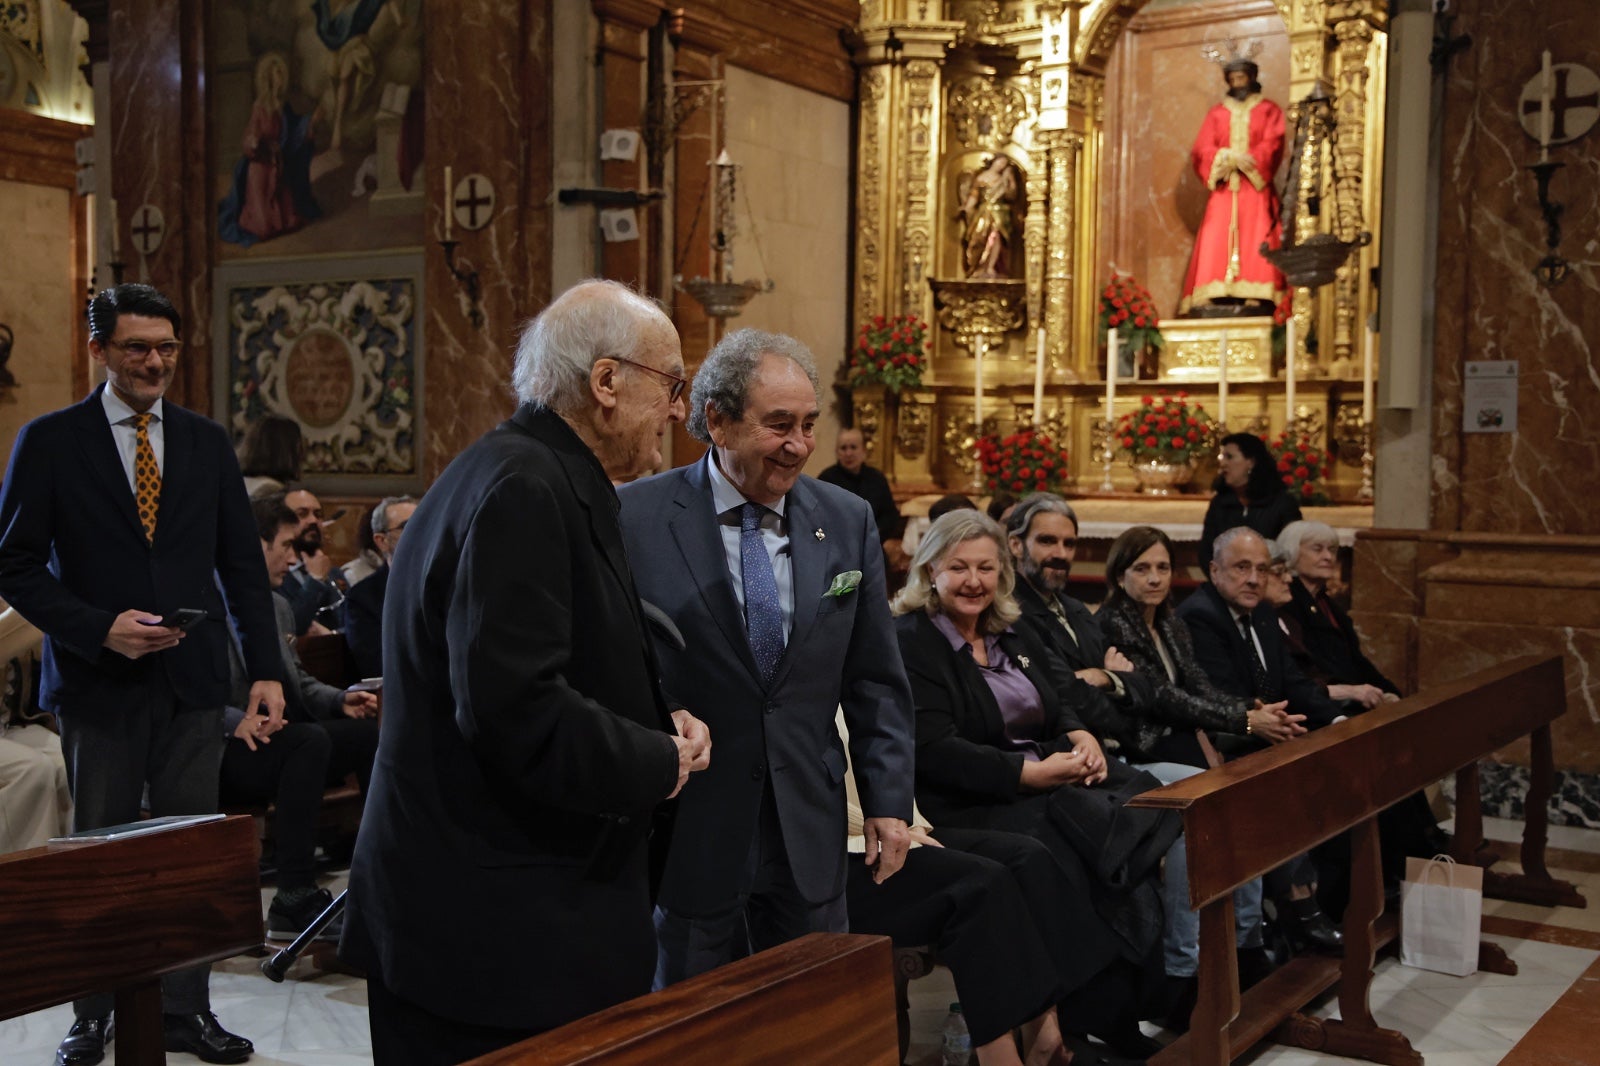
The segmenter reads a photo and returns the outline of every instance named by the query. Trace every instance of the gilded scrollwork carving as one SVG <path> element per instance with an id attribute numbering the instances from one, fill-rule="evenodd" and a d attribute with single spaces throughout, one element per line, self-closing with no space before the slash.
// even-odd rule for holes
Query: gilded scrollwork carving
<path id="1" fill-rule="evenodd" d="M 1045 153 L 1036 150 L 1035 163 L 1025 184 L 1026 197 L 1028 206 L 1024 224 L 1025 277 L 1027 288 L 1027 320 L 1035 326 L 1043 323 L 1043 286 L 1048 225 L 1047 211 L 1049 183 L 1044 168 L 1039 166 L 1036 160 Z"/>
<path id="2" fill-rule="evenodd" d="M 881 406 L 878 401 L 863 399 L 858 396 L 854 403 L 854 425 L 862 434 L 864 452 L 870 461 L 876 454 L 877 436 L 880 428 Z"/>
<path id="3" fill-rule="evenodd" d="M 1338 59 L 1338 78 L 1335 104 L 1337 121 L 1334 144 L 1334 196 L 1333 231 L 1341 240 L 1354 241 L 1363 228 L 1363 172 L 1365 155 L 1368 69 L 1367 62 L 1374 29 L 1364 18 L 1354 17 L 1340 21 L 1334 26 Z M 1358 256 L 1355 262 L 1347 261 L 1337 272 L 1334 288 L 1334 339 L 1332 355 L 1335 362 L 1351 360 L 1356 344 L 1360 270 Z"/>
<path id="4" fill-rule="evenodd" d="M 975 431 L 974 421 L 970 416 L 958 415 L 952 412 L 946 412 L 941 436 L 944 453 L 963 474 L 972 475 L 976 469 L 976 442 L 979 435 L 992 435 L 997 432 L 998 424 L 994 416 L 984 417 L 981 428 Z"/>
<path id="5" fill-rule="evenodd" d="M 930 185 L 931 158 L 936 140 L 932 133 L 933 100 L 939 73 L 939 65 L 929 60 L 914 60 L 906 64 L 904 73 L 905 107 L 902 172 L 904 178 L 902 231 L 904 235 L 902 245 L 901 310 L 926 314 L 926 294 L 925 279 L 931 272 L 933 219 L 932 214 L 933 191 Z"/>
<path id="6" fill-rule="evenodd" d="M 951 129 L 957 143 L 965 148 L 980 146 L 992 151 L 1000 148 L 1011 139 L 1012 132 L 1028 111 L 1026 95 L 1016 86 L 983 78 L 966 78 L 952 85 L 949 94 L 948 109 Z"/>
<path id="7" fill-rule="evenodd" d="M 918 460 L 927 452 L 930 424 L 930 408 L 904 397 L 900 408 L 897 438 L 897 449 L 900 456 L 909 460 Z"/>
<path id="8" fill-rule="evenodd" d="M 1055 131 L 1051 134 L 1049 154 L 1049 216 L 1044 287 L 1044 315 L 1047 326 L 1047 344 L 1050 363 L 1057 368 L 1065 367 L 1073 328 L 1074 205 L 1075 193 L 1073 182 L 1078 154 L 1083 144 L 1082 135 L 1072 131 Z"/>
<path id="9" fill-rule="evenodd" d="M 880 294 L 882 201 L 883 202 L 880 115 L 887 75 L 883 68 L 875 66 L 862 71 L 860 77 L 860 107 L 861 150 L 859 156 L 857 192 L 857 244 L 856 267 L 857 290 L 856 311 L 861 317 L 883 311 Z"/>

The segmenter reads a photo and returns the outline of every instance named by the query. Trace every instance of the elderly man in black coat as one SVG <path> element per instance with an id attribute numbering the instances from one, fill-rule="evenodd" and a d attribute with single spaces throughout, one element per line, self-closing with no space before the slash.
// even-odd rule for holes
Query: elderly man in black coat
<path id="1" fill-rule="evenodd" d="M 676 331 L 654 303 L 613 282 L 586 282 L 557 298 L 525 331 L 517 351 L 513 383 L 523 405 L 447 467 L 414 513 L 393 563 L 384 616 L 385 707 L 379 752 L 354 858 L 341 956 L 366 971 L 375 1063 L 445 1064 L 474 1057 L 648 991 L 654 966 L 649 847 L 665 845 L 658 807 L 709 761 L 709 732 L 685 711 L 668 713 L 621 535 L 613 484 L 657 467 L 667 423 L 682 420 L 683 363 Z"/>

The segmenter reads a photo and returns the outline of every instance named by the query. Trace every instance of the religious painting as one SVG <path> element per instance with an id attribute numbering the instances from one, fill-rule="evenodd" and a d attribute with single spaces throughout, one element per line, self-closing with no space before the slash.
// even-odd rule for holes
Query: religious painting
<path id="1" fill-rule="evenodd" d="M 394 492 L 419 487 L 421 406 L 417 387 L 422 370 L 421 256 L 226 265 L 218 269 L 215 326 L 219 365 L 217 407 L 236 440 L 252 422 L 269 413 L 296 419 L 307 445 L 304 474 L 321 486 L 348 492 Z"/>
<path id="2" fill-rule="evenodd" d="M 419 245 L 423 235 L 423 0 L 214 0 L 211 110 L 212 178 L 219 259 L 296 256 Z"/>

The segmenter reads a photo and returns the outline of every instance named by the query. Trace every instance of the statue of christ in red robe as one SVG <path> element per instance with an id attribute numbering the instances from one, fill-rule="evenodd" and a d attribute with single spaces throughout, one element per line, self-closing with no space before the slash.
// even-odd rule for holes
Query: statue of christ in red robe
<path id="1" fill-rule="evenodd" d="M 1272 180 L 1283 156 L 1286 125 L 1281 107 L 1261 95 L 1256 62 L 1235 56 L 1224 67 L 1228 94 L 1206 114 L 1192 151 L 1192 161 L 1198 175 L 1211 191 L 1184 282 L 1178 313 L 1195 318 L 1215 314 L 1269 314 L 1281 301 L 1287 288 L 1283 275 L 1259 253 L 1263 242 L 1276 249 L 1280 243 L 1280 200 Z"/>

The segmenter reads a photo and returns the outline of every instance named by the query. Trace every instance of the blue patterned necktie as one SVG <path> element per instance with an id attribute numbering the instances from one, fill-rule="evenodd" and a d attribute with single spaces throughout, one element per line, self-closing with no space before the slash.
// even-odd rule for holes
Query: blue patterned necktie
<path id="1" fill-rule="evenodd" d="M 783 615 L 771 559 L 765 545 L 760 524 L 764 507 L 748 500 L 741 510 L 741 560 L 747 634 L 752 652 L 764 683 L 770 682 L 785 645 Z"/>

